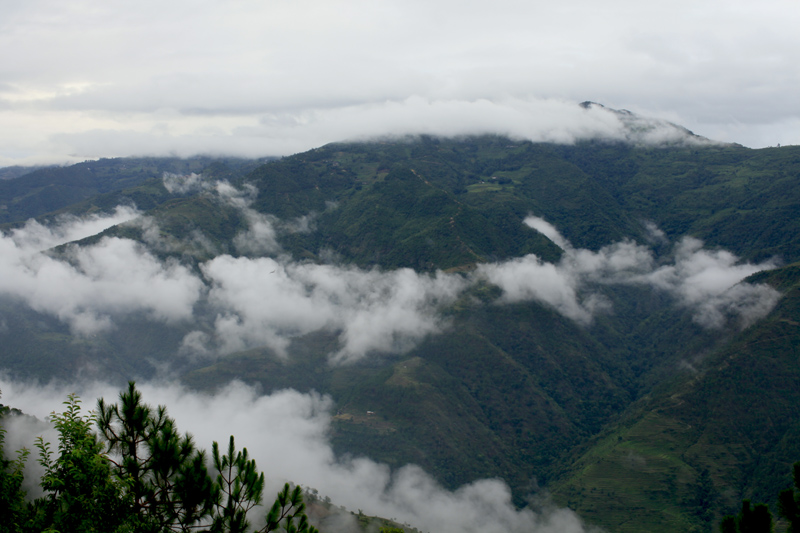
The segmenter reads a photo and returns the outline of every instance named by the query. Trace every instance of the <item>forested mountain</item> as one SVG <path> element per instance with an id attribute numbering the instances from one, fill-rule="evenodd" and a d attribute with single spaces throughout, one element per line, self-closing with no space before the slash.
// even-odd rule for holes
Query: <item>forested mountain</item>
<path id="1" fill-rule="evenodd" d="M 60 210 L 87 199 L 105 195 L 105 202 L 135 201 L 142 209 L 151 207 L 150 199 L 136 188 L 153 179 L 160 181 L 164 173 L 188 173 L 204 170 L 212 172 L 211 164 L 217 161 L 204 157 L 190 159 L 168 158 L 132 158 L 89 161 L 65 167 L 54 167 L 35 168 L 28 172 L 23 172 L 23 167 L 9 167 L 0 170 L 0 199 L 0 224 L 14 223 Z M 256 166 L 259 162 L 230 158 L 224 160 L 229 172 L 236 171 L 242 174 Z M 114 194 L 127 189 L 133 196 Z"/>
<path id="2" fill-rule="evenodd" d="M 143 160 L 103 160 L 104 174 L 89 180 L 90 165 L 44 169 L 0 183 L 5 255 L 0 292 L 0 364 L 14 379 L 99 377 L 121 383 L 131 378 L 147 379 L 166 367 L 192 388 L 212 391 L 233 379 L 259 385 L 265 393 L 288 387 L 331 395 L 335 407 L 332 440 L 337 452 L 365 455 L 395 467 L 417 463 L 452 488 L 480 478 L 500 477 L 510 484 L 520 506 L 532 490 L 543 487 L 590 522 L 614 531 L 707 531 L 746 498 L 773 503 L 779 490 L 791 485 L 790 465 L 800 458 L 798 406 L 800 402 L 800 147 L 753 149 L 694 140 L 665 147 L 596 141 L 565 145 L 534 143 L 494 136 L 447 139 L 424 137 L 332 145 L 258 165 L 237 161 L 147 161 L 148 172 L 110 181 L 125 169 L 145 167 Z M 45 230 L 26 218 L 64 225 L 112 211 L 118 204 L 139 208 L 106 229 L 32 241 Z M 70 290 L 48 285 L 44 276 L 55 274 Z"/>

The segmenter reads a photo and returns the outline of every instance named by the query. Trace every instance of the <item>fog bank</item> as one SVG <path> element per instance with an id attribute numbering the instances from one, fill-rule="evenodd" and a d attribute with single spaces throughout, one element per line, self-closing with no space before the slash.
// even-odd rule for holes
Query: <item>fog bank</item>
<path id="1" fill-rule="evenodd" d="M 769 286 L 743 283 L 748 275 L 777 266 L 774 262 L 744 263 L 728 251 L 704 249 L 702 241 L 687 237 L 675 243 L 672 253 L 657 258 L 649 246 L 631 241 L 615 242 L 596 251 L 574 248 L 549 222 L 530 215 L 523 222 L 546 236 L 565 251 L 559 263 L 549 263 L 533 255 L 480 265 L 470 274 L 419 273 L 410 269 L 386 270 L 299 261 L 283 253 L 277 240 L 282 231 L 313 231 L 312 216 L 288 222 L 254 211 L 249 205 L 256 192 L 251 187 L 238 191 L 227 183 L 203 184 L 188 177 L 175 187 L 201 187 L 242 212 L 248 225 L 233 241 L 247 256 L 218 255 L 193 269 L 156 253 L 198 247 L 213 253 L 211 241 L 195 230 L 183 243 L 161 233 L 155 221 L 124 207 L 105 217 L 92 216 L 84 220 L 64 219 L 49 228 L 35 222 L 0 236 L 0 295 L 14 297 L 36 311 L 54 316 L 69 326 L 75 335 L 93 335 L 114 329 L 116 320 L 136 313 L 157 322 L 189 328 L 180 351 L 185 355 L 210 358 L 263 345 L 284 356 L 292 340 L 320 330 L 336 334 L 339 347 L 328 355 L 332 364 L 355 362 L 373 352 L 405 353 L 427 336 L 444 331 L 449 324 L 443 312 L 475 284 L 487 281 L 503 290 L 498 303 L 536 301 L 587 327 L 598 314 L 612 311 L 611 304 L 597 289 L 601 285 L 636 284 L 671 294 L 676 305 L 689 309 L 697 323 L 706 328 L 746 327 L 770 312 L 780 295 Z M 108 236 L 91 245 L 68 244 L 60 254 L 47 253 L 48 248 L 120 223 L 136 224 L 143 229 L 144 243 Z M 663 240 L 657 228 L 651 226 L 650 233 Z"/>

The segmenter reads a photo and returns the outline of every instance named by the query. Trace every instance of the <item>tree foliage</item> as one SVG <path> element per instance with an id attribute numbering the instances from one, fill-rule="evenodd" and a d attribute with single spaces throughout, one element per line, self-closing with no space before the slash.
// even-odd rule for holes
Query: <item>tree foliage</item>
<path id="1" fill-rule="evenodd" d="M 720 533 L 772 533 L 774 529 L 772 514 L 766 504 L 757 504 L 752 508 L 749 500 L 743 500 L 741 510 L 736 517 L 730 515 L 723 518 L 720 527 Z M 795 462 L 792 468 L 794 487 L 785 489 L 780 492 L 778 498 L 778 515 L 787 522 L 786 533 L 800 533 L 800 462 Z"/>
<path id="2" fill-rule="evenodd" d="M 308 523 L 308 519 L 305 510 L 305 506 L 302 496 L 302 492 L 299 486 L 295 486 L 293 491 L 290 486 L 287 482 L 279 493 L 272 507 L 267 515 L 267 525 L 258 532 L 261 533 L 266 533 L 271 531 L 282 530 L 288 533 L 317 533 L 316 529 Z"/>
<path id="3" fill-rule="evenodd" d="M 44 470 L 40 483 L 45 495 L 35 501 L 26 501 L 22 488 L 24 464 L 29 452 L 22 449 L 14 461 L 5 459 L 3 452 L 5 429 L 0 426 L 0 532 L 133 532 L 158 533 L 204 531 L 216 533 L 241 533 L 252 531 L 247 513 L 262 502 L 265 479 L 246 449 L 237 452 L 231 435 L 226 455 L 221 454 L 217 442 L 213 442 L 210 473 L 205 452 L 196 446 L 190 433 L 181 435 L 164 406 L 152 407 L 144 403 L 133 382 L 121 392 L 118 403 L 109 404 L 99 399 L 97 412 L 82 416 L 78 397 L 70 394 L 62 413 L 52 413 L 51 419 L 58 434 L 57 449 L 41 437 L 36 440 L 40 464 Z M 279 493 L 259 532 L 316 533 L 305 512 L 302 490 L 287 483 Z"/>
<path id="4" fill-rule="evenodd" d="M 772 514 L 766 504 L 757 504 L 752 508 L 750 500 L 743 500 L 741 510 L 736 517 L 731 515 L 724 517 L 720 525 L 720 533 L 771 533 L 774 529 Z M 800 462 L 795 462 L 792 468 L 794 487 L 785 489 L 780 492 L 778 498 L 778 515 L 787 522 L 786 533 L 800 533 Z"/>
<path id="5" fill-rule="evenodd" d="M 132 513 L 138 529 L 142 531 L 190 531 L 211 516 L 214 499 L 214 487 L 205 464 L 205 454 L 196 448 L 190 434 L 180 435 L 173 419 L 168 416 L 164 405 L 154 409 L 142 402 L 141 394 L 131 382 L 127 390 L 120 393 L 120 403 L 108 405 L 101 398 L 98 402 L 98 428 L 106 446 L 116 477 L 129 486 L 129 493 L 132 498 Z"/>
<path id="6" fill-rule="evenodd" d="M 23 468 L 29 453 L 28 449 L 19 451 L 15 460 L 7 460 L 4 454 L 6 429 L 0 424 L 0 533 L 12 532 L 19 529 L 20 522 L 25 506 L 24 497 L 25 493 L 22 489 L 23 475 Z M 5 408 L 0 404 L 0 417 L 4 414 Z"/>
<path id="7" fill-rule="evenodd" d="M 264 485 L 264 474 L 258 472 L 255 461 L 248 458 L 248 453 L 246 448 L 239 452 L 235 451 L 234 437 L 230 436 L 227 454 L 220 455 L 218 442 L 214 442 L 212 448 L 212 460 L 217 473 L 215 484 L 216 502 L 214 520 L 214 531 L 228 531 L 232 533 L 246 532 L 250 525 L 246 518 L 248 511 L 261 503 Z"/>
<path id="8" fill-rule="evenodd" d="M 33 506 L 32 523 L 40 527 L 61 531 L 87 532 L 107 530 L 114 531 L 124 520 L 125 496 L 122 484 L 113 478 L 108 460 L 102 455 L 102 445 L 92 430 L 94 420 L 92 416 L 83 417 L 80 412 L 80 400 L 73 394 L 63 404 L 67 407 L 63 413 L 50 415 L 59 436 L 58 452 L 55 457 L 49 445 L 42 437 L 37 438 L 36 446 L 39 450 L 39 462 L 45 471 L 40 483 L 46 495 Z"/>

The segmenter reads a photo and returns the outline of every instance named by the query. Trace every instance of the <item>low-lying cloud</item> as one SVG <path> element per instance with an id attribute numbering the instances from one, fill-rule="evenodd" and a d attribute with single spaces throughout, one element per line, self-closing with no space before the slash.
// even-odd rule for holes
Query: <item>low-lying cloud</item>
<path id="1" fill-rule="evenodd" d="M 546 236 L 564 251 L 562 258 L 557 264 L 544 262 L 534 254 L 500 263 L 479 265 L 477 273 L 502 289 L 501 301 L 537 301 L 550 306 L 565 316 L 583 324 L 590 324 L 597 313 L 609 309 L 610 304 L 591 288 L 597 284 L 627 284 L 646 285 L 671 294 L 679 304 L 692 310 L 694 320 L 705 328 L 722 328 L 733 318 L 743 328 L 769 314 L 781 295 L 768 285 L 743 283 L 744 278 L 760 271 L 777 267 L 774 260 L 759 264 L 741 263 L 735 255 L 723 250 L 711 251 L 703 249 L 703 241 L 687 236 L 678 242 L 671 257 L 658 264 L 651 249 L 631 241 L 623 241 L 604 247 L 597 252 L 575 248 L 550 224 L 540 218 L 531 216 L 525 219 L 526 224 Z M 651 224 L 649 233 L 663 239 L 663 234 Z"/>
<path id="2" fill-rule="evenodd" d="M 112 327 L 112 315 L 143 311 L 153 319 L 173 322 L 191 318 L 193 306 L 200 296 L 202 282 L 176 261 L 160 261 L 134 241 L 116 238 L 104 238 L 98 244 L 87 247 L 70 246 L 65 252 L 65 258 L 58 259 L 42 254 L 27 258 L 16 255 L 17 250 L 4 246 L 0 278 L 0 292 L 17 297 L 37 311 L 52 314 L 70 325 L 74 334 L 94 334 Z"/>
<path id="3" fill-rule="evenodd" d="M 523 222 L 543 234 L 564 251 L 562 258 L 558 264 L 544 262 L 534 254 L 500 263 L 478 265 L 477 274 L 485 277 L 504 291 L 501 300 L 506 302 L 535 301 L 549 305 L 563 315 L 585 325 L 590 324 L 597 313 L 610 308 L 610 303 L 598 294 L 586 289 L 588 284 L 602 282 L 622 282 L 631 276 L 649 271 L 652 267 L 653 257 L 648 249 L 629 241 L 622 242 L 607 246 L 596 252 L 575 248 L 550 224 L 541 218 L 530 216 Z"/>
<path id="4" fill-rule="evenodd" d="M 366 458 L 344 458 L 335 456 L 329 442 L 332 403 L 329 398 L 315 394 L 303 394 L 293 390 L 278 391 L 268 396 L 260 396 L 253 388 L 233 382 L 212 396 L 190 391 L 177 384 L 139 384 L 144 400 L 152 405 L 165 404 L 181 431 L 192 432 L 198 445 L 210 449 L 213 440 L 224 444 L 230 434 L 235 436 L 237 447 L 246 447 L 267 478 L 267 495 L 276 493 L 286 480 L 320 491 L 321 496 L 329 496 L 334 504 L 407 523 L 423 531 L 501 533 L 582 533 L 590 530 L 573 511 L 548 504 L 537 505 L 535 509 L 518 509 L 512 504 L 510 488 L 501 481 L 493 479 L 479 480 L 452 491 L 446 490 L 418 466 L 409 465 L 392 472 L 389 467 Z M 0 378 L 3 404 L 17 407 L 29 414 L 44 418 L 53 410 L 58 410 L 69 392 L 80 394 L 86 408 L 94 407 L 95 398 L 102 397 L 111 402 L 117 401 L 118 391 L 109 385 L 98 383 L 70 386 L 30 386 Z M 31 427 L 28 421 L 12 419 L 9 428 L 14 444 L 32 446 L 35 436 L 41 434 L 42 426 Z"/>
<path id="5" fill-rule="evenodd" d="M 69 217 L 50 229 L 33 220 L 21 228 L 0 236 L 0 294 L 16 297 L 37 311 L 54 315 L 69 325 L 74 333 L 84 335 L 97 333 L 112 327 L 111 315 L 142 311 L 154 319 L 172 322 L 189 318 L 202 289 L 202 282 L 174 260 L 161 261 L 151 254 L 140 244 L 128 239 L 104 238 L 92 246 L 68 245 L 58 257 L 45 252 L 52 247 L 91 235 L 136 216 L 133 209 L 119 208 L 107 217 L 93 216 L 81 220 Z"/>
<path id="6" fill-rule="evenodd" d="M 21 228 L 12 230 L 3 236 L 18 249 L 20 254 L 30 255 L 47 250 L 56 246 L 95 235 L 110 227 L 133 220 L 141 214 L 135 207 L 127 206 L 118 206 L 111 214 L 94 214 L 81 217 L 65 215 L 56 218 L 53 224 L 46 226 L 32 218 Z"/>
<path id="7" fill-rule="evenodd" d="M 438 273 L 433 275 L 419 274 L 410 269 L 402 269 L 388 272 L 326 265 L 308 264 L 265 258 L 250 259 L 221 256 L 202 265 L 202 270 L 210 285 L 209 300 L 213 307 L 221 310 L 215 324 L 215 336 L 223 352 L 236 351 L 252 345 L 267 345 L 279 352 L 284 352 L 291 338 L 322 329 L 340 331 L 341 349 L 331 356 L 334 362 L 350 361 L 360 358 L 370 351 L 395 352 L 406 351 L 425 335 L 439 331 L 443 322 L 439 317 L 440 309 L 454 300 L 467 283 L 460 277 Z"/>
<path id="8" fill-rule="evenodd" d="M 183 174 L 164 172 L 162 176 L 162 181 L 165 188 L 172 194 L 188 194 L 198 192 L 209 189 L 211 185 L 203 176 L 195 173 Z"/>
<path id="9" fill-rule="evenodd" d="M 495 134 L 538 142 L 573 143 L 581 140 L 600 139 L 629 142 L 639 145 L 705 144 L 709 142 L 665 120 L 623 114 L 598 106 L 583 107 L 574 101 L 552 98 L 448 98 L 419 95 L 409 95 L 402 98 L 389 98 L 362 103 L 259 111 L 250 116 L 220 110 L 204 115 L 171 112 L 163 119 L 173 124 L 169 133 L 131 130 L 129 124 L 109 129 L 88 129 L 80 132 L 55 134 L 50 139 L 51 144 L 66 153 L 79 154 L 79 158 L 108 155 L 123 156 L 147 154 L 176 155 L 187 157 L 200 153 L 254 157 L 291 155 L 333 142 L 426 134 L 444 136 Z M 218 128 L 198 128 L 198 123 L 212 120 L 226 125 Z"/>
<path id="10" fill-rule="evenodd" d="M 191 175 L 185 178 L 164 176 L 178 187 L 200 188 L 241 212 L 247 225 L 234 240 L 241 257 L 215 253 L 214 246 L 198 230 L 180 242 L 162 235 L 154 219 L 138 216 L 137 211 L 124 207 L 105 217 L 62 220 L 52 228 L 33 222 L 0 237 L 0 294 L 15 297 L 37 311 L 57 316 L 77 334 L 90 335 L 114 328 L 114 319 L 135 312 L 172 325 L 179 322 L 192 330 L 185 336 L 181 350 L 184 355 L 213 356 L 264 346 L 285 355 L 293 339 L 322 330 L 338 335 L 338 348 L 328 355 L 332 363 L 354 362 L 372 352 L 405 353 L 426 336 L 444 331 L 448 324 L 441 312 L 474 284 L 487 281 L 503 290 L 498 303 L 537 301 L 582 325 L 590 325 L 598 313 L 610 311 L 611 303 L 597 288 L 603 285 L 636 284 L 672 294 L 677 304 L 691 310 L 695 321 L 706 328 L 721 328 L 732 322 L 743 328 L 769 313 L 780 294 L 769 286 L 743 283 L 744 278 L 760 270 L 774 268 L 775 263 L 743 264 L 730 252 L 705 250 L 699 240 L 687 237 L 677 243 L 671 256 L 657 258 L 648 246 L 625 240 L 594 251 L 574 248 L 549 222 L 532 216 L 523 221 L 564 249 L 560 262 L 550 264 L 533 255 L 480 265 L 471 274 L 418 273 L 410 269 L 385 270 L 300 262 L 282 253 L 278 240 L 281 232 L 298 230 L 276 218 L 256 212 L 250 205 L 257 192 L 251 186 L 240 190 L 225 182 L 208 184 Z M 109 236 L 90 246 L 67 245 L 59 255 L 45 253 L 51 247 L 125 221 L 142 227 L 145 244 Z M 195 247 L 214 257 L 191 270 L 174 259 L 161 259 L 149 251 L 148 246 L 163 252 Z M 308 231 L 310 217 L 297 224 L 300 231 Z M 649 233 L 663 237 L 654 226 Z"/>
<path id="11" fill-rule="evenodd" d="M 735 255 L 723 250 L 704 250 L 702 241 L 691 237 L 685 237 L 675 246 L 674 263 L 661 266 L 651 272 L 633 279 L 634 282 L 642 282 L 675 295 L 683 305 L 694 310 L 694 320 L 706 328 L 722 328 L 730 317 L 735 317 L 744 328 L 766 315 L 778 301 L 780 294 L 768 285 L 740 283 L 745 278 L 759 271 L 772 269 L 777 266 L 774 260 L 759 264 L 741 263 Z"/>

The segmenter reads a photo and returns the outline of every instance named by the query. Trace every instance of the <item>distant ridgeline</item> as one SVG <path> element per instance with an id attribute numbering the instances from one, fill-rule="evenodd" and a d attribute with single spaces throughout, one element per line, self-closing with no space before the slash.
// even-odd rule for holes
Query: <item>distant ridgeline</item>
<path id="1" fill-rule="evenodd" d="M 711 143 L 660 147 L 601 142 L 555 145 L 488 136 L 446 139 L 423 136 L 382 142 L 333 144 L 275 161 L 115 159 L 40 170 L 0 182 L 0 216 L 7 250 L 0 290 L 0 364 L 14 378 L 102 377 L 120 383 L 131 378 L 148 379 L 165 363 L 192 387 L 211 390 L 233 378 L 261 386 L 267 392 L 288 387 L 331 395 L 336 405 L 331 435 L 336 450 L 397 465 L 417 463 L 450 488 L 487 476 L 507 480 L 520 505 L 535 487 L 547 487 L 556 501 L 610 531 L 707 531 L 740 509 L 743 498 L 775 505 L 778 492 L 791 484 L 790 467 L 800 455 L 800 146 L 755 150 Z M 121 204 L 139 209 L 127 221 L 69 238 L 53 228 L 101 217 Z M 44 266 L 76 281 L 64 299 L 28 289 L 46 276 Z M 45 240 L 30 216 L 52 229 Z M 42 245 L 46 255 L 35 255 L 34 228 Z"/>

